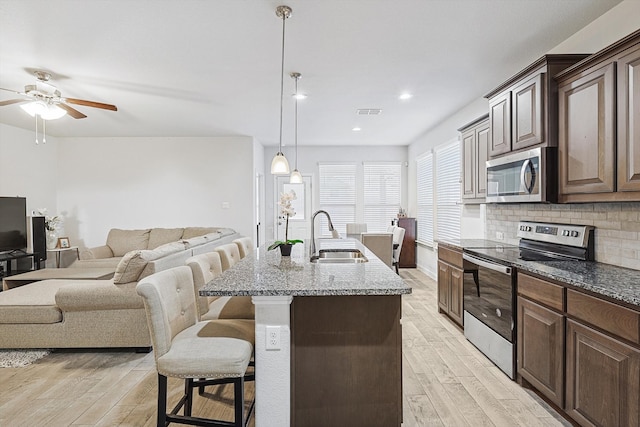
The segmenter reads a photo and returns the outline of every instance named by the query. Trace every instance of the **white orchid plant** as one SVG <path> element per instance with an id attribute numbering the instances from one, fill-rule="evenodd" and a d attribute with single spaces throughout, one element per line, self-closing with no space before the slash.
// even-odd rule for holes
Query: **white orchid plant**
<path id="1" fill-rule="evenodd" d="M 297 199 L 296 193 L 292 190 L 288 191 L 290 192 L 281 193 L 279 202 L 280 210 L 280 215 L 285 217 L 286 222 L 285 227 L 285 241 L 279 241 L 281 240 L 276 241 L 268 247 L 268 250 L 272 250 L 282 245 L 294 245 L 298 243 L 302 243 L 304 241 L 297 239 L 288 240 L 288 231 L 289 217 L 292 217 L 296 215 L 296 213 L 292 205 L 292 201 Z"/>
<path id="2" fill-rule="evenodd" d="M 55 231 L 59 229 L 62 224 L 63 219 L 62 216 L 58 215 L 52 217 L 47 215 L 47 208 L 41 208 L 37 210 L 38 215 L 45 217 L 45 229 L 49 231 Z"/>

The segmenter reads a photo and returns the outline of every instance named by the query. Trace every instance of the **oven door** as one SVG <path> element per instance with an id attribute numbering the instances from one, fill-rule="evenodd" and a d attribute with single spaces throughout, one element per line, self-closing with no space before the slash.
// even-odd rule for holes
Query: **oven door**
<path id="1" fill-rule="evenodd" d="M 510 267 L 488 261 L 464 252 L 465 266 L 463 284 L 464 306 L 464 336 L 513 380 L 515 377 L 515 354 L 514 283 L 515 271 Z"/>
<path id="2" fill-rule="evenodd" d="M 463 289 L 464 301 L 464 310 L 468 312 L 508 341 L 514 343 L 513 296 L 512 268 L 485 260 L 466 253 L 462 257 L 474 265 L 474 269 L 465 269 Z"/>
<path id="3" fill-rule="evenodd" d="M 537 202 L 548 201 L 545 189 L 547 177 L 546 165 L 547 149 L 539 148 L 516 153 L 487 161 L 487 202 Z"/>

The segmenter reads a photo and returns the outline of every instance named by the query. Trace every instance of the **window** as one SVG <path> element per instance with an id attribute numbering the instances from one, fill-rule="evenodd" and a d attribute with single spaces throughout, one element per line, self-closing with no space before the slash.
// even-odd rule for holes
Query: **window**
<path id="1" fill-rule="evenodd" d="M 356 222 L 356 164 L 327 164 L 321 163 L 319 166 L 319 199 L 320 209 L 327 211 L 330 215 L 335 229 L 342 235 L 346 235 L 346 224 Z M 318 235 L 330 235 L 328 228 L 328 223 L 326 217 L 322 216 L 319 222 Z"/>
<path id="2" fill-rule="evenodd" d="M 430 152 L 418 158 L 416 167 L 417 189 L 417 218 L 418 222 L 417 239 L 420 243 L 431 246 L 435 239 L 460 239 L 460 220 L 461 216 L 460 193 L 460 144 L 457 139 L 454 141 L 435 148 L 434 152 Z"/>
<path id="3" fill-rule="evenodd" d="M 422 243 L 429 245 L 433 245 L 434 229 L 433 191 L 433 155 L 431 152 L 422 156 L 417 159 L 417 240 Z"/>
<path id="4" fill-rule="evenodd" d="M 460 239 L 460 220 L 461 216 L 460 193 L 460 144 L 458 140 L 436 149 L 435 155 L 436 185 L 436 223 L 437 239 Z"/>
<path id="5" fill-rule="evenodd" d="M 400 163 L 364 163 L 364 221 L 367 225 L 367 232 L 384 232 L 390 224 L 391 219 L 395 218 L 401 206 L 401 173 L 402 171 Z"/>

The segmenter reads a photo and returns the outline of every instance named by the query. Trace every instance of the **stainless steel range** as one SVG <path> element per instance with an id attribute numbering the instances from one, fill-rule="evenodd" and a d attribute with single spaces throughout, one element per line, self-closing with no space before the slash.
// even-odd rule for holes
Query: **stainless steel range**
<path id="1" fill-rule="evenodd" d="M 516 323 L 515 313 L 516 301 L 516 267 L 518 260 L 548 262 L 571 259 L 577 262 L 593 260 L 594 256 L 593 227 L 587 226 L 520 221 L 517 235 L 520 239 L 518 246 L 504 245 L 488 245 L 484 248 L 464 248 L 463 258 L 472 265 L 465 265 L 464 276 L 464 332 L 466 337 L 504 372 L 511 378 L 515 379 Z"/>

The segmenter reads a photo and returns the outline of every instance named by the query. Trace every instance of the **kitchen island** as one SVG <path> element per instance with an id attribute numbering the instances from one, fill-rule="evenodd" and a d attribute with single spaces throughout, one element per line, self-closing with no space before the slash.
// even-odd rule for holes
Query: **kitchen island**
<path id="1" fill-rule="evenodd" d="M 278 250 L 268 252 L 263 246 L 199 290 L 201 296 L 251 295 L 256 309 L 256 426 L 318 425 L 383 426 L 400 425 L 402 417 L 401 363 L 402 341 L 400 321 L 401 311 L 401 295 L 412 292 L 404 281 L 355 239 L 317 239 L 318 252 L 329 249 L 359 249 L 369 262 L 312 263 L 306 245 L 294 245 L 291 257 L 281 257 Z"/>

